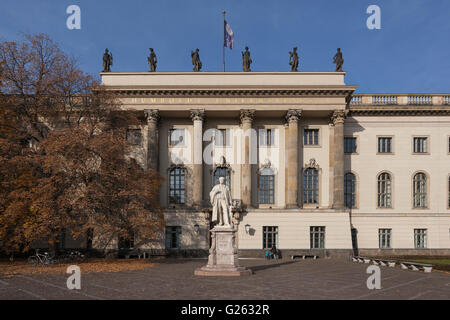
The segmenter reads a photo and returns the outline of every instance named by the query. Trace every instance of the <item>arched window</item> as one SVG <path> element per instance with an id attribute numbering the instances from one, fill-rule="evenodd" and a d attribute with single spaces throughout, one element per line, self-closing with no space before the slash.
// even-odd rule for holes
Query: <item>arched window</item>
<path id="1" fill-rule="evenodd" d="M 275 176 L 273 170 L 269 168 L 264 168 L 260 171 L 259 178 L 259 204 L 273 204 L 274 202 L 274 178 Z"/>
<path id="2" fill-rule="evenodd" d="M 377 203 L 379 208 L 391 208 L 392 206 L 392 182 L 391 175 L 388 173 L 381 173 L 378 177 L 378 201 Z"/>
<path id="3" fill-rule="evenodd" d="M 345 204 L 347 208 L 355 208 L 356 206 L 356 178 L 354 174 L 352 173 L 346 173 L 344 179 L 344 192 Z"/>
<path id="4" fill-rule="evenodd" d="M 176 167 L 171 169 L 169 173 L 169 202 L 173 204 L 185 204 L 185 169 L 180 167 Z"/>
<path id="5" fill-rule="evenodd" d="M 414 208 L 426 208 L 427 206 L 427 178 L 425 174 L 426 173 L 418 173 L 414 175 L 413 182 L 413 204 Z"/>
<path id="6" fill-rule="evenodd" d="M 314 168 L 308 168 L 304 170 L 303 179 L 303 203 L 308 204 L 318 204 L 319 187 L 318 180 L 318 170 Z"/>
<path id="7" fill-rule="evenodd" d="M 213 185 L 215 185 L 219 183 L 219 179 L 220 177 L 224 177 L 225 178 L 225 182 L 226 184 L 229 188 L 231 191 L 231 178 L 230 169 L 227 167 L 217 167 L 214 172 L 213 177 Z"/>

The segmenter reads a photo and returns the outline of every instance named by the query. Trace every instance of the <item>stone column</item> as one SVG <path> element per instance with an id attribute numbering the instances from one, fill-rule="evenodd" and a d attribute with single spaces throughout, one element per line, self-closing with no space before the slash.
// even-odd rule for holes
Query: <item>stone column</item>
<path id="1" fill-rule="evenodd" d="M 147 121 L 147 168 L 152 169 L 158 171 L 159 144 L 158 127 L 158 123 L 160 119 L 159 111 L 155 109 L 148 109 L 144 111 Z"/>
<path id="2" fill-rule="evenodd" d="M 241 196 L 242 204 L 247 207 L 252 207 L 251 196 L 251 158 L 250 160 L 251 152 L 250 152 L 252 145 L 251 146 L 252 128 L 252 124 L 254 117 L 255 110 L 245 109 L 240 110 L 240 119 L 242 124 L 242 128 L 244 135 L 244 152 L 241 167 Z"/>
<path id="3" fill-rule="evenodd" d="M 331 119 L 334 126 L 334 152 L 333 159 L 334 163 L 333 178 L 334 183 L 333 184 L 334 189 L 333 196 L 333 208 L 345 208 L 344 199 L 344 123 L 346 115 L 345 110 L 336 110 L 333 114 Z"/>
<path id="4" fill-rule="evenodd" d="M 203 109 L 196 109 L 194 110 L 190 110 L 190 115 L 193 122 L 194 127 L 193 142 L 193 205 L 198 208 L 203 207 L 203 158 L 202 160 L 203 152 L 203 123 L 205 112 Z"/>
<path id="5" fill-rule="evenodd" d="M 293 208 L 298 207 L 299 202 L 298 199 L 298 180 L 299 176 L 298 167 L 298 150 L 299 146 L 298 137 L 298 122 L 302 114 L 302 110 L 292 109 L 287 110 L 286 119 L 288 126 L 287 156 L 288 164 L 286 182 L 287 180 L 287 191 L 286 208 Z"/>

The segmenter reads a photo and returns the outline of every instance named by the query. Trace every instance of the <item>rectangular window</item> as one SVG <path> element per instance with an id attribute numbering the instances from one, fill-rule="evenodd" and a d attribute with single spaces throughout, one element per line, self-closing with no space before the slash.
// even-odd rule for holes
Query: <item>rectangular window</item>
<path id="1" fill-rule="evenodd" d="M 422 249 L 427 248 L 427 229 L 414 229 L 414 238 L 415 248 L 418 249 Z"/>
<path id="2" fill-rule="evenodd" d="M 392 138 L 390 137 L 379 137 L 378 140 L 378 153 L 392 153 Z"/>
<path id="3" fill-rule="evenodd" d="M 379 248 L 382 249 L 386 249 L 391 248 L 391 233 L 392 229 L 379 229 Z"/>
<path id="4" fill-rule="evenodd" d="M 304 129 L 304 145 L 319 145 L 319 129 Z"/>
<path id="5" fill-rule="evenodd" d="M 448 139 L 448 153 L 450 153 L 450 136 Z"/>
<path id="6" fill-rule="evenodd" d="M 413 142 L 413 152 L 416 153 L 427 153 L 428 151 L 428 138 L 426 137 L 414 137 Z"/>
<path id="7" fill-rule="evenodd" d="M 274 202 L 274 175 L 260 175 L 259 178 L 259 203 L 262 204 L 273 204 Z"/>
<path id="8" fill-rule="evenodd" d="M 184 146 L 185 144 L 185 129 L 170 129 L 169 132 L 169 145 L 172 146 Z"/>
<path id="9" fill-rule="evenodd" d="M 347 153 L 356 153 L 357 151 L 357 138 L 355 137 L 345 137 L 344 140 L 344 152 Z"/>
<path id="10" fill-rule="evenodd" d="M 310 229 L 310 248 L 313 249 L 324 249 L 325 247 L 325 227 L 323 226 L 311 226 Z"/>
<path id="11" fill-rule="evenodd" d="M 139 129 L 128 129 L 127 132 L 127 139 L 130 144 L 135 145 L 141 145 L 142 141 L 142 137 L 141 130 Z"/>
<path id="12" fill-rule="evenodd" d="M 216 129 L 215 134 L 214 143 L 215 141 L 215 146 L 230 146 L 230 130 L 226 129 Z"/>
<path id="13" fill-rule="evenodd" d="M 119 238 L 119 243 L 118 245 L 119 249 L 130 249 L 134 248 L 134 241 L 135 237 L 133 232 L 129 234 L 129 236 L 122 237 L 121 235 Z"/>
<path id="14" fill-rule="evenodd" d="M 278 227 L 276 226 L 263 226 L 263 249 L 271 249 L 274 245 L 277 249 L 278 247 Z"/>
<path id="15" fill-rule="evenodd" d="M 167 226 L 166 229 L 166 249 L 177 249 L 181 248 L 181 226 Z"/>
<path id="16" fill-rule="evenodd" d="M 259 142 L 260 146 L 271 146 L 275 145 L 275 129 L 260 129 L 259 132 Z"/>

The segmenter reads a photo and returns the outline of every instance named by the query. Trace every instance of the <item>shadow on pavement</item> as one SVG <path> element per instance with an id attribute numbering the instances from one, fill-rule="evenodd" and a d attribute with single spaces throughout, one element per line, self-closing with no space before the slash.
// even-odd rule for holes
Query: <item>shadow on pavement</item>
<path id="1" fill-rule="evenodd" d="M 248 268 L 255 272 L 256 271 L 258 271 L 273 268 L 278 267 L 282 265 L 286 265 L 296 263 L 299 261 L 286 261 L 288 262 L 276 263 L 270 263 L 262 265 L 254 266 L 249 266 Z"/>

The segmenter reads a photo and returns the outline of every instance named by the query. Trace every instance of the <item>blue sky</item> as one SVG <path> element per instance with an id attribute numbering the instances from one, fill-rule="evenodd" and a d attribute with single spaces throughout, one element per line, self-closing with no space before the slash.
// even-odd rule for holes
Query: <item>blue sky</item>
<path id="1" fill-rule="evenodd" d="M 226 49 L 226 71 L 242 71 L 241 53 L 246 45 L 250 48 L 253 61 L 252 71 L 288 71 L 289 51 L 296 45 L 300 49 L 300 71 L 334 71 L 332 59 L 337 47 L 341 47 L 345 58 L 346 83 L 359 85 L 358 93 L 450 93 L 450 0 L 438 0 L 266 0 L 130 0 L 126 1 L 92 0 L 1 0 L 0 21 L 0 37 L 6 40 L 15 40 L 21 37 L 20 33 L 46 33 L 65 50 L 77 58 L 82 69 L 91 74 L 97 74 L 101 69 L 102 54 L 106 46 L 113 52 L 115 61 L 111 71 L 148 71 L 146 59 L 149 47 L 153 47 L 158 56 L 158 71 L 192 71 L 190 51 L 199 48 L 204 71 L 222 71 L 222 10 L 227 10 L 227 20 L 235 34 L 235 47 L 232 51 Z M 81 30 L 68 30 L 66 26 L 66 7 L 75 3 L 81 7 Z M 366 27 L 367 7 L 373 3 L 381 7 L 381 30 L 370 30 Z"/>

